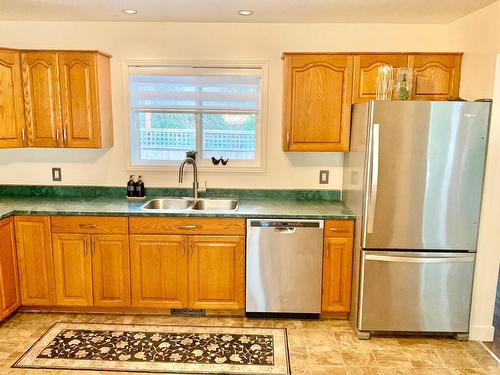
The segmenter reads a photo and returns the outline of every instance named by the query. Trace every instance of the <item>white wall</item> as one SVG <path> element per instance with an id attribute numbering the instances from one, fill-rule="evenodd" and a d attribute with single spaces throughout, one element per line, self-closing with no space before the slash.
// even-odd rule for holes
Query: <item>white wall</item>
<path id="1" fill-rule="evenodd" d="M 246 60 L 269 60 L 269 99 L 267 157 L 267 170 L 265 174 L 202 174 L 202 178 L 206 178 L 209 187 L 239 187 L 322 188 L 341 189 L 342 180 L 342 153 L 285 153 L 281 151 L 282 65 L 280 57 L 283 51 L 444 51 L 445 27 L 438 25 L 319 24 L 218 24 L 184 23 L 66 23 L 1 22 L 0 27 L 0 45 L 8 47 L 29 48 L 98 49 L 112 54 L 112 81 L 115 146 L 108 150 L 83 150 L 39 149 L 0 150 L 0 183 L 19 184 L 50 184 L 50 166 L 59 166 L 63 167 L 63 184 L 121 186 L 126 182 L 124 133 L 126 125 L 123 119 L 121 75 L 121 59 L 127 58 L 185 60 L 211 60 L 215 59 Z M 177 186 L 176 173 L 144 173 L 147 186 Z M 330 185 L 318 185 L 318 169 L 329 169 L 331 178 Z"/>
<path id="2" fill-rule="evenodd" d="M 500 212 L 500 175 L 497 170 L 500 163 L 500 29 L 500 0 L 452 23 L 448 27 L 447 42 L 451 48 L 465 52 L 462 69 L 461 96 L 470 100 L 480 98 L 493 98 L 493 105 L 482 208 L 472 303 L 470 335 L 471 339 L 489 341 L 493 338 L 494 329 L 492 325 L 495 303 L 496 290 L 500 256 L 500 233 L 498 229 L 498 216 Z"/>
<path id="3" fill-rule="evenodd" d="M 461 88 L 460 93 L 465 99 L 472 100 L 480 98 L 492 98 L 495 72 L 496 66 L 496 55 L 500 50 L 500 0 L 496 2 L 449 24 L 446 29 L 447 31 L 446 43 L 450 49 L 464 52 L 462 67 Z"/>

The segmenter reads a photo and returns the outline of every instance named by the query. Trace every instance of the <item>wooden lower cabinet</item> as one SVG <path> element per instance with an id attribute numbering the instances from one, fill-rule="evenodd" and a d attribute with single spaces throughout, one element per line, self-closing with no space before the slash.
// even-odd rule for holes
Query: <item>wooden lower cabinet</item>
<path id="1" fill-rule="evenodd" d="M 22 305 L 33 306 L 51 306 L 55 305 L 54 278 L 51 235 L 50 228 L 50 219 L 46 216 L 16 216 L 14 220 L 15 224 L 18 261 L 20 281 Z"/>
<path id="2" fill-rule="evenodd" d="M 129 244 L 128 235 L 95 235 L 91 236 L 92 263 L 93 305 L 97 307 L 127 307 L 131 305 L 130 286 L 130 267 Z"/>
<path id="3" fill-rule="evenodd" d="M 18 274 L 17 270 L 18 266 L 15 245 L 14 227 L 12 218 L 8 218 L 0 221 L 0 321 L 16 310 L 21 304 L 20 298 Z"/>
<path id="4" fill-rule="evenodd" d="M 90 248 L 90 236 L 83 234 L 53 234 L 53 241 L 54 267 L 55 277 L 56 305 L 63 306 L 93 306 L 92 289 L 92 262 Z"/>
<path id="5" fill-rule="evenodd" d="M 166 235 L 132 235 L 131 243 L 132 306 L 147 308 L 182 308 L 217 309 L 244 309 L 244 236 L 188 236 Z"/>
<path id="6" fill-rule="evenodd" d="M 352 273 L 354 221 L 350 220 L 326 220 L 324 233 L 323 274 L 322 307 L 322 311 L 326 313 L 348 313 L 350 310 Z"/>
<path id="7" fill-rule="evenodd" d="M 243 310 L 245 306 L 245 237 L 235 230 L 224 235 L 196 234 L 133 234 L 129 236 L 126 221 L 118 220 L 102 222 L 92 217 L 73 218 L 68 225 L 55 216 L 51 228 L 51 219 L 46 216 L 18 216 L 0 221 L 0 320 L 21 306 L 46 306 L 155 309 L 189 308 L 213 310 Z M 346 313 L 350 311 L 354 222 L 349 220 L 326 220 L 325 226 L 323 273 L 322 312 L 327 313 Z M 208 228 L 224 225 L 214 219 L 203 224 Z"/>
<path id="8" fill-rule="evenodd" d="M 193 308 L 206 309 L 244 309 L 245 255 L 244 238 L 239 236 L 191 236 L 189 240 L 190 257 L 189 262 L 189 306 Z"/>
<path id="9" fill-rule="evenodd" d="M 187 307 L 188 303 L 188 257 L 186 246 L 187 237 L 174 235 L 131 235 L 131 269 L 132 291 L 132 306 L 147 308 L 176 308 Z"/>
<path id="10" fill-rule="evenodd" d="M 54 268 L 55 274 L 56 305 L 60 306 L 105 307 L 130 307 L 130 271 L 128 235 L 99 235 L 55 233 L 53 237 Z"/>

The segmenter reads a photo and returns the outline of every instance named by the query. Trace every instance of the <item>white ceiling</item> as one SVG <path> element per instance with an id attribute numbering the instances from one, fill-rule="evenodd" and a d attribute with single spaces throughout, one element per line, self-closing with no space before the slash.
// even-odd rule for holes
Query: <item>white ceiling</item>
<path id="1" fill-rule="evenodd" d="M 399 23 L 447 23 L 494 2 L 496 0 L 0 0 L 0 21 L 177 21 L 202 22 L 326 22 Z M 245 17 L 236 14 L 239 9 L 250 9 L 255 12 L 253 16 Z M 121 9 L 136 9 L 139 13 L 135 15 L 122 14 Z"/>

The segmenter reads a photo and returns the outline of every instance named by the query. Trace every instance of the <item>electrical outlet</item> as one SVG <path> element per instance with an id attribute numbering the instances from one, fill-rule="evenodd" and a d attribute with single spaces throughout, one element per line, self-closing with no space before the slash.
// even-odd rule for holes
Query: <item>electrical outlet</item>
<path id="1" fill-rule="evenodd" d="M 61 182 L 62 180 L 62 172 L 61 168 L 54 168 L 56 167 L 52 168 L 52 181 L 57 182 Z"/>
<path id="2" fill-rule="evenodd" d="M 319 179 L 319 184 L 328 184 L 329 182 L 329 171 L 327 170 L 320 170 Z"/>

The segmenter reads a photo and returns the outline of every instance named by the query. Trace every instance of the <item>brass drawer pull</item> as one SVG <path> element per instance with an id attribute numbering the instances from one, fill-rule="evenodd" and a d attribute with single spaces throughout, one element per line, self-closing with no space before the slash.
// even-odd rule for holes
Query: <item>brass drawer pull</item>
<path id="1" fill-rule="evenodd" d="M 84 229 L 88 229 L 95 228 L 98 226 L 95 224 L 79 224 L 79 227 Z"/>
<path id="2" fill-rule="evenodd" d="M 179 226 L 176 228 L 180 230 L 185 229 L 196 229 L 196 225 L 185 225 L 183 226 Z"/>
<path id="3" fill-rule="evenodd" d="M 333 232 L 344 232 L 347 230 L 343 229 L 331 228 L 329 230 Z"/>

